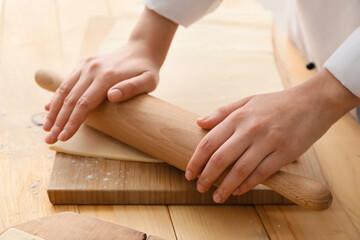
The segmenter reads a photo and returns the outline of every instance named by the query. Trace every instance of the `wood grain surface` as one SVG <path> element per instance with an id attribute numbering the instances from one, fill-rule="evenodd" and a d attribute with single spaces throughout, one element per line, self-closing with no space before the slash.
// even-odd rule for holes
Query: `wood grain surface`
<path id="1" fill-rule="evenodd" d="M 87 21 L 95 12 L 87 7 L 86 1 L 73 1 L 69 0 L 59 1 L 36 0 L 31 2 L 21 0 L 7 1 L 2 1 L 0 14 L 2 38 L 0 38 L 1 53 L 0 90 L 0 159 L 0 198 L 2 203 L 0 207 L 0 230 L 24 222 L 44 216 L 65 211 L 79 212 L 88 210 L 75 205 L 53 206 L 48 199 L 46 190 L 49 182 L 49 178 L 53 165 L 54 153 L 49 150 L 43 140 L 45 135 L 41 128 L 33 125 L 30 118 L 35 114 L 43 112 L 43 104 L 51 98 L 51 94 L 45 92 L 32 83 L 35 70 L 44 65 L 62 72 L 65 64 L 70 61 L 77 62 L 79 57 L 71 54 L 64 56 L 62 51 L 79 51 L 82 47 L 83 35 L 79 41 L 68 44 L 63 44 L 68 30 L 63 29 L 60 23 L 61 18 L 67 18 L 69 23 L 81 20 L 85 24 L 80 24 L 73 28 L 72 33 L 85 32 Z M 147 233 L 156 235 L 168 239 L 176 239 L 167 208 L 161 207 L 146 206 L 138 207 L 135 214 L 120 214 L 113 218 L 113 212 L 126 213 L 126 207 L 109 211 L 105 208 L 99 207 L 93 213 L 101 213 L 113 222 L 123 222 L 126 227 L 129 223 L 142 228 L 146 227 Z M 105 6 L 109 1 L 93 1 L 98 8 Z M 70 10 L 74 6 L 78 11 L 76 19 Z M 153 219 L 148 218 L 153 214 L 157 214 L 163 212 L 160 216 Z M 122 5 L 127 7 L 127 1 L 122 1 Z M 115 12 L 120 14 L 125 8 Z M 142 9 L 141 1 L 137 2 Z M 70 32 L 67 36 L 71 38 Z M 106 16 L 110 16 L 109 11 Z"/>
<path id="2" fill-rule="evenodd" d="M 353 199 L 359 198 L 360 192 L 356 183 L 358 180 L 358 172 L 360 172 L 360 149 L 358 145 L 360 142 L 360 126 L 350 114 L 347 114 L 330 128 L 328 132 L 314 144 L 314 148 L 318 156 L 320 164 L 332 190 L 338 203 L 336 209 L 342 208 L 343 209 L 359 231 L 360 221 L 360 204 Z M 300 54 L 296 50 L 293 45 L 289 42 L 282 33 L 275 29 L 274 38 L 274 45 L 277 50 L 275 55 L 279 66 L 280 73 L 289 86 L 294 86 L 306 80 L 315 73 L 313 71 L 307 71 L 298 66 L 302 66 L 306 63 Z M 347 231 L 355 239 L 357 235 L 354 231 Z"/>
<path id="3" fill-rule="evenodd" d="M 89 115 L 86 121 L 87 124 L 105 133 L 164 161 L 165 161 L 178 168 L 184 170 L 188 161 L 197 145 L 206 133 L 206 132 L 198 128 L 195 123 L 196 115 L 158 99 L 143 95 L 120 104 L 114 104 L 105 102 Z M 281 175 L 275 175 L 265 181 L 265 184 L 274 188 L 283 195 L 295 202 L 303 206 L 314 210 L 318 210 L 327 208 L 331 202 L 331 195 L 329 191 L 321 185 L 308 179 L 288 175 L 282 172 Z M 144 200 L 133 199 L 135 195 L 142 196 L 143 192 L 138 193 L 136 187 L 132 196 L 126 197 L 124 202 L 123 193 L 117 189 L 106 191 L 106 197 L 104 196 L 105 192 L 95 190 L 90 187 L 86 188 L 88 196 L 92 191 L 96 191 L 93 198 L 85 198 L 85 193 L 83 187 L 77 195 L 73 187 L 70 196 L 66 186 L 61 186 L 62 181 L 54 181 L 60 185 L 56 186 L 52 185 L 57 194 L 50 190 L 52 203 L 73 203 L 74 199 L 79 199 L 75 202 L 92 203 L 98 199 L 98 203 L 127 203 L 132 201 L 136 203 L 144 203 L 151 198 L 144 197 Z M 283 199 L 265 195 L 270 191 L 264 191 L 265 194 L 252 194 L 256 196 L 264 196 L 260 199 L 246 197 L 247 201 L 240 200 L 239 203 L 285 203 L 273 201 L 275 199 Z M 172 199 L 178 199 L 179 202 L 173 202 L 167 197 L 158 200 L 155 202 L 151 201 L 147 203 L 163 203 L 172 204 L 185 202 L 175 195 Z M 184 203 L 200 203 L 198 195 L 195 191 L 188 196 L 196 196 L 193 201 L 191 197 L 184 196 L 185 199 L 190 199 Z M 46 82 L 41 80 L 45 75 L 47 79 L 49 75 L 43 72 L 39 72 L 36 77 L 43 87 Z M 137 182 L 138 177 L 136 175 L 131 182 Z M 211 196 L 208 201 L 203 201 L 203 203 L 211 203 Z M 109 196 L 114 196 L 115 200 L 111 199 L 107 200 Z M 87 176 L 80 176 L 84 179 Z M 310 188 L 314 192 L 308 191 Z M 143 120 L 146 119 L 146 125 Z M 154 187 L 154 191 L 158 190 Z"/>
<path id="4" fill-rule="evenodd" d="M 95 240 L 99 239 L 108 240 L 134 240 L 157 239 L 161 239 L 155 236 L 147 236 L 146 233 L 141 232 L 115 224 L 89 217 L 69 212 L 64 212 L 34 220 L 12 227 L 46 240 L 61 240 L 78 239 Z"/>
<path id="5" fill-rule="evenodd" d="M 209 192 L 202 194 L 198 192 L 194 181 L 190 182 L 185 179 L 183 172 L 165 163 L 145 163 L 83 157 L 60 153 L 56 153 L 55 160 L 48 189 L 49 200 L 54 204 L 215 204 L 212 199 L 212 193 L 216 190 L 214 186 Z M 257 188 L 241 196 L 234 196 L 229 198 L 224 204 L 292 204 L 292 202 L 268 188 L 263 186 L 258 186 Z"/>
<path id="6" fill-rule="evenodd" d="M 181 206 L 169 206 L 169 209 L 175 229 L 178 239 L 268 239 L 266 231 L 262 228 L 258 218 L 255 216 L 256 212 L 254 209 L 242 206 L 241 207 L 227 206 L 189 206 L 185 207 Z M 218 220 L 222 218 L 222 222 Z M 248 216 L 245 218 L 242 216 Z M 205 231 L 202 229 L 208 229 Z"/>
<path id="7" fill-rule="evenodd" d="M 87 22 L 97 22 L 104 18 L 120 16 L 123 11 L 132 10 L 136 4 L 142 9 L 140 1 L 105 0 L 82 1 L 63 0 L 59 1 L 36 0 L 32 1 L 16 0 L 0 0 L 0 133 L 0 231 L 17 224 L 58 212 L 67 211 L 79 212 L 83 214 L 116 223 L 167 239 L 181 239 L 180 236 L 187 236 L 187 239 L 199 239 L 199 233 L 208 234 L 214 232 L 225 235 L 230 228 L 234 234 L 232 239 L 247 238 L 264 238 L 264 230 L 273 239 L 359 239 L 359 209 L 357 188 L 355 183 L 359 180 L 358 171 L 357 142 L 357 125 L 353 119 L 346 117 L 333 127 L 335 131 L 325 136 L 329 136 L 328 141 L 323 141 L 320 155 L 319 141 L 315 146 L 316 153 L 314 157 L 318 157 L 336 200 L 328 210 L 321 212 L 311 212 L 295 206 L 250 206 L 232 206 L 230 211 L 221 212 L 222 208 L 217 206 L 200 206 L 206 212 L 215 211 L 213 221 L 202 218 L 207 224 L 198 224 L 199 211 L 192 211 L 197 206 L 170 206 L 177 208 L 177 223 L 173 224 L 174 213 L 170 213 L 167 206 L 145 206 L 141 205 L 127 206 L 92 206 L 88 205 L 54 206 L 49 203 L 46 190 L 49 180 L 54 154 L 48 150 L 43 141 L 44 135 L 40 128 L 33 126 L 30 119 L 33 114 L 44 111 L 42 106 L 51 98 L 50 94 L 38 88 L 33 82 L 33 75 L 36 69 L 45 65 L 58 71 L 69 72 L 79 59 L 77 53 L 82 47 L 83 36 L 71 44 L 71 34 L 86 34 Z M 247 19 L 261 17 L 264 12 L 254 0 L 224 1 L 220 9 L 230 8 L 239 12 L 239 17 L 245 15 Z M 243 229 L 237 222 L 245 222 L 250 219 L 257 219 Z M 301 57 L 302 61 L 294 65 L 295 73 L 302 69 L 304 61 Z M 189 226 L 197 226 L 197 230 L 191 231 L 185 228 Z M 284 52 L 293 57 L 294 52 L 288 50 Z M 71 21 L 78 22 L 76 28 L 71 26 Z M 67 27 L 59 22 L 67 20 Z M 98 50 L 99 46 L 86 47 Z M 69 9 L 76 9 L 76 15 Z M 238 218 L 238 221 L 226 221 Z M 291 76 L 294 72 L 287 72 Z M 255 26 L 250 24 L 249 29 Z M 97 34 L 93 32 L 88 36 Z M 207 239 L 219 239 L 210 237 Z"/>
<path id="8" fill-rule="evenodd" d="M 312 214 L 295 206 L 256 206 L 259 215 L 271 239 L 359 239 L 359 218 L 356 214 L 359 208 L 357 201 L 352 202 L 357 196 L 354 171 L 359 167 L 356 153 L 358 149 L 355 144 L 360 141 L 359 135 L 360 131 L 359 127 L 353 118 L 348 115 L 338 121 L 311 149 L 313 157 L 319 159 L 318 164 L 320 164 L 324 174 L 332 172 L 334 175 L 328 177 L 328 182 L 334 196 L 334 201 L 330 208 L 323 212 Z M 274 40 L 275 58 L 285 86 L 290 87 L 298 84 L 308 79 L 316 73 L 314 70 L 310 71 L 305 68 L 306 62 L 304 59 L 282 32 L 275 28 L 274 35 Z M 320 149 L 319 144 L 324 142 L 324 138 L 331 142 L 335 142 L 339 145 L 326 144 L 326 149 Z M 340 184 L 337 188 L 333 187 L 333 183 Z"/>

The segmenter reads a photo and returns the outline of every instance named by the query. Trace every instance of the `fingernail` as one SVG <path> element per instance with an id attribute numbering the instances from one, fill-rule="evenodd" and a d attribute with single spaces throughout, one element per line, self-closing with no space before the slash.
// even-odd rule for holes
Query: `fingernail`
<path id="1" fill-rule="evenodd" d="M 56 139 L 55 135 L 51 132 L 46 136 L 45 140 L 46 142 L 51 144 L 52 143 L 55 141 L 56 141 Z"/>
<path id="2" fill-rule="evenodd" d="M 200 192 L 204 192 L 205 190 L 205 188 L 202 184 L 198 183 L 197 184 L 197 190 Z"/>
<path id="3" fill-rule="evenodd" d="M 222 198 L 220 194 L 216 193 L 215 194 L 213 198 L 213 200 L 217 203 L 221 203 L 222 202 Z"/>
<path id="4" fill-rule="evenodd" d="M 193 175 L 191 171 L 187 170 L 185 174 L 185 178 L 190 181 L 191 180 L 193 179 Z"/>
<path id="5" fill-rule="evenodd" d="M 122 91 L 118 89 L 113 89 L 115 90 L 110 90 L 109 93 L 110 98 L 114 100 L 116 100 L 121 99 L 123 95 Z"/>
<path id="6" fill-rule="evenodd" d="M 45 131 L 49 131 L 51 126 L 51 123 L 49 119 L 46 119 L 45 124 L 44 122 L 43 128 Z"/>
<path id="7" fill-rule="evenodd" d="M 208 119 L 210 117 L 208 116 L 203 116 L 196 119 L 199 121 L 204 121 Z"/>
<path id="8" fill-rule="evenodd" d="M 58 140 L 62 141 L 66 141 L 65 140 L 67 136 L 67 134 L 66 130 L 63 130 L 58 137 Z"/>

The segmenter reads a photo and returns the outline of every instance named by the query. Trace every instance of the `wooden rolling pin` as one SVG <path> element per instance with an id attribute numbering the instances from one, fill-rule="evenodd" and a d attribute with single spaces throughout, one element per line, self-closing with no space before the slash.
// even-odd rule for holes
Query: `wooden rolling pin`
<path id="1" fill-rule="evenodd" d="M 187 164 L 201 139 L 205 136 L 208 131 L 204 130 L 197 126 L 196 121 L 198 115 L 146 94 L 142 94 L 129 100 L 119 103 L 111 103 L 106 100 L 97 108 L 89 114 L 85 122 L 88 125 L 129 145 L 157 158 L 179 169 L 185 171 Z M 328 188 L 316 181 L 309 178 L 287 173 L 283 171 L 278 171 L 262 183 L 297 204 L 305 208 L 312 210 L 323 210 L 328 208 L 332 201 L 332 195 Z M 35 80 L 41 87 L 54 92 L 60 85 L 63 80 L 63 77 L 49 70 L 38 70 L 35 75 Z"/>

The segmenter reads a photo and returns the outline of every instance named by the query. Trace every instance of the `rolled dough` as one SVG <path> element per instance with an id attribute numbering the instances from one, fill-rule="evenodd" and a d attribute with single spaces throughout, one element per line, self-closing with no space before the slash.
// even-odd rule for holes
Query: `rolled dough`
<path id="1" fill-rule="evenodd" d="M 45 240 L 41 238 L 40 238 L 22 231 L 18 229 L 14 228 L 9 228 L 8 230 L 3 233 L 0 237 L 0 240 Z"/>
<path id="2" fill-rule="evenodd" d="M 55 144 L 50 146 L 50 149 L 58 152 L 62 152 L 70 154 L 83 156 L 94 157 L 100 157 L 110 159 L 129 161 L 148 162 L 156 163 L 161 161 L 150 156 L 117 140 L 98 131 L 84 124 L 83 124 L 75 135 L 71 139 L 66 142 L 59 142 Z"/>
<path id="3" fill-rule="evenodd" d="M 262 10 L 260 19 L 257 12 L 224 10 L 220 9 L 187 29 L 179 28 L 160 75 L 160 85 L 152 95 L 201 115 L 210 113 L 219 107 L 250 95 L 281 90 L 282 86 L 273 57 L 272 36 L 272 19 L 271 14 L 267 14 Z M 52 150 L 78 155 L 135 161 L 160 162 L 153 158 L 88 127 L 82 127 L 71 140 L 51 146 Z M 100 53 L 113 51 L 126 42 L 130 33 L 138 18 L 138 14 L 128 15 L 117 20 L 112 30 L 100 47 Z"/>

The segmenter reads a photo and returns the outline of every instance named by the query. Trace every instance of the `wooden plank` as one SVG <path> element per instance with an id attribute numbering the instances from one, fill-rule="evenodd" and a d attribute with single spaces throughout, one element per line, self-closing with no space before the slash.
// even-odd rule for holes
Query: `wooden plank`
<path id="1" fill-rule="evenodd" d="M 309 211 L 296 206 L 263 206 L 257 205 L 256 208 L 263 223 L 271 239 L 352 239 L 358 239 L 359 235 L 344 211 L 340 208 L 338 201 L 335 200 L 332 204 L 330 208 L 324 211 L 316 212 Z"/>
<path id="2" fill-rule="evenodd" d="M 150 236 L 146 239 L 149 240 L 163 240 L 165 239 L 154 236 Z"/>
<path id="3" fill-rule="evenodd" d="M 325 211 L 319 212 L 310 212 L 295 206 L 256 206 L 263 223 L 271 239 L 355 239 L 359 238 L 359 223 L 357 214 L 359 209 L 357 188 L 354 183 L 357 181 L 355 172 L 359 169 L 358 160 L 359 149 L 357 145 L 360 141 L 359 127 L 350 116 L 346 116 L 340 120 L 312 147 L 314 156 L 318 159 L 325 176 L 334 196 L 334 200 L 332 206 Z M 275 31 L 274 36 L 275 57 L 285 84 L 288 87 L 298 84 L 310 78 L 316 72 L 306 70 L 305 66 L 306 62 L 296 49 L 285 37 L 282 33 Z"/>
<path id="4" fill-rule="evenodd" d="M 3 39 L 3 32 L 4 24 L 4 20 L 5 0 L 0 0 L 0 63 L 2 62 L 1 59 L 2 51 L 3 43 L 2 45 Z"/>
<path id="5" fill-rule="evenodd" d="M 57 153 L 55 159 L 54 165 L 48 189 L 49 200 L 54 204 L 215 204 L 212 198 L 212 194 L 216 187 L 213 187 L 209 192 L 201 194 L 197 191 L 195 181 L 190 182 L 185 179 L 183 172 L 165 163 L 146 163 L 101 159 Z M 241 196 L 232 196 L 223 204 L 292 204 L 289 200 L 268 188 L 259 185 L 258 187 Z M 293 167 L 298 170 L 303 168 Z"/>
<path id="6" fill-rule="evenodd" d="M 102 16 L 98 16 L 96 17 L 90 17 L 88 20 L 85 34 L 84 35 L 83 43 L 81 47 L 81 50 L 79 55 L 81 60 L 89 56 L 95 55 L 99 53 L 99 49 L 102 41 L 107 37 L 115 22 L 116 22 L 116 18 L 112 17 Z"/>
<path id="7" fill-rule="evenodd" d="M 169 215 L 167 206 L 136 205 L 132 206 L 89 206 L 80 206 L 80 210 L 81 214 L 93 217 L 121 225 L 130 228 L 136 229 L 140 231 L 145 232 L 149 235 L 155 235 L 162 238 L 171 240 L 172 239 L 176 239 L 173 228 L 171 220 Z"/>
<path id="8" fill-rule="evenodd" d="M 115 17 L 121 16 L 124 12 L 134 11 L 138 11 L 140 12 L 144 7 L 141 0 L 134 0 L 130 1 L 124 0 L 106 0 L 107 4 L 110 14 L 110 16 Z"/>
<path id="9" fill-rule="evenodd" d="M 14 228 L 46 240 L 59 240 L 78 239 L 95 240 L 99 239 L 110 240 L 142 240 L 146 238 L 146 234 L 135 230 L 118 225 L 110 223 L 93 218 L 82 216 L 81 215 L 69 212 L 65 212 L 38 219 L 25 223 L 19 225 Z"/>
<path id="10" fill-rule="evenodd" d="M 28 1 L 20 0 L 11 0 L 3 1 L 1 6 L 6 6 L 2 10 L 4 22 L 2 36 L 0 83 L 0 146 L 0 202 L 0 213 L 1 225 L 5 227 L 59 211 L 78 211 L 77 206 L 52 206 L 48 200 L 46 188 L 53 161 L 52 154 L 43 143 L 44 134 L 39 127 L 33 126 L 30 116 L 43 110 L 43 105 L 50 98 L 50 94 L 39 89 L 33 82 L 33 75 L 36 69 L 45 64 L 55 69 L 62 70 L 59 35 L 56 16 L 56 8 L 53 1 L 41 0 Z"/>
<path id="11" fill-rule="evenodd" d="M 156 235 L 168 239 L 175 239 L 173 227 L 169 216 L 167 206 L 95 206 L 80 206 L 79 209 L 82 214 L 93 216 L 101 219 L 105 219 L 111 222 L 120 224 L 147 232 L 149 234 Z M 98 53 L 99 46 L 102 41 L 107 35 L 116 20 L 111 17 L 91 17 L 88 21 L 80 54 L 80 58 L 81 58 Z"/>
<path id="12" fill-rule="evenodd" d="M 59 27 L 61 31 L 62 45 L 62 51 L 64 62 L 64 72 L 68 73 L 76 67 L 79 61 L 79 57 L 80 53 L 83 43 L 84 37 L 87 30 L 87 24 L 90 17 L 95 15 L 108 16 L 110 15 L 110 10 L 106 1 L 100 0 L 94 0 L 90 1 L 84 0 L 79 0 L 75 1 L 69 0 L 62 0 L 57 2 L 59 22 Z M 99 36 L 101 36 L 102 32 L 99 32 Z"/>
<path id="13" fill-rule="evenodd" d="M 151 94 L 197 114 L 207 114 L 224 105 L 250 95 L 276 91 L 282 89 L 281 81 L 272 56 L 271 33 L 271 18 L 265 11 L 258 11 L 256 17 L 248 18 L 249 14 L 245 11 L 228 11 L 219 9 L 216 13 L 212 14 L 191 27 L 187 29 L 179 28 L 160 74 L 160 83 L 158 88 Z M 137 14 L 127 14 L 116 22 L 112 31 L 102 44 L 100 49 L 102 53 L 113 51 L 126 42 L 129 34 L 136 21 Z M 263 71 L 258 71 L 258 65 L 263 66 Z M 226 46 L 225 50 L 221 45 Z M 219 33 L 214 35 L 214 31 Z M 223 91 L 218 91 L 219 87 Z M 191 55 L 191 61 L 188 60 Z"/>
<path id="14" fill-rule="evenodd" d="M 225 239 L 229 240 L 234 239 L 268 239 L 266 232 L 263 228 L 259 218 L 254 207 L 246 206 L 169 206 L 169 209 L 176 233 L 177 239 Z"/>
<path id="15" fill-rule="evenodd" d="M 353 117 L 346 115 L 331 127 L 329 131 L 320 139 L 315 144 L 315 149 L 319 157 L 319 160 L 332 191 L 339 204 L 349 217 L 358 231 L 358 237 L 360 237 L 360 206 L 359 202 L 360 196 L 360 190 L 357 184 L 360 180 L 359 171 L 360 173 L 360 150 L 359 146 L 360 140 L 360 127 Z"/>
<path id="16" fill-rule="evenodd" d="M 1 59 L 2 55 L 3 37 L 4 17 L 4 12 L 3 14 L 4 8 L 4 2 L 6 1 L 0 0 L 0 64 L 2 63 Z M 4 133 L 3 121 L 4 113 L 1 104 L 0 105 L 0 147 L 0 157 L 2 160 L 4 156 L 3 155 L 2 150 L 4 146 L 4 142 L 3 131 Z M 2 231 L 5 229 L 5 225 L 2 219 L 4 216 L 3 217 L 0 213 L 0 231 Z M 1 93 L 0 95 L 0 101 L 3 100 Z M 0 86 L 1 84 L 1 78 L 0 80 Z"/>
<path id="17" fill-rule="evenodd" d="M 307 80 L 312 77 L 316 73 L 316 69 L 308 70 L 305 68 L 306 64 L 306 60 L 295 47 L 278 28 L 274 28 L 273 33 L 273 39 L 274 55 L 278 70 L 285 88 L 288 88 L 299 84 Z"/>

